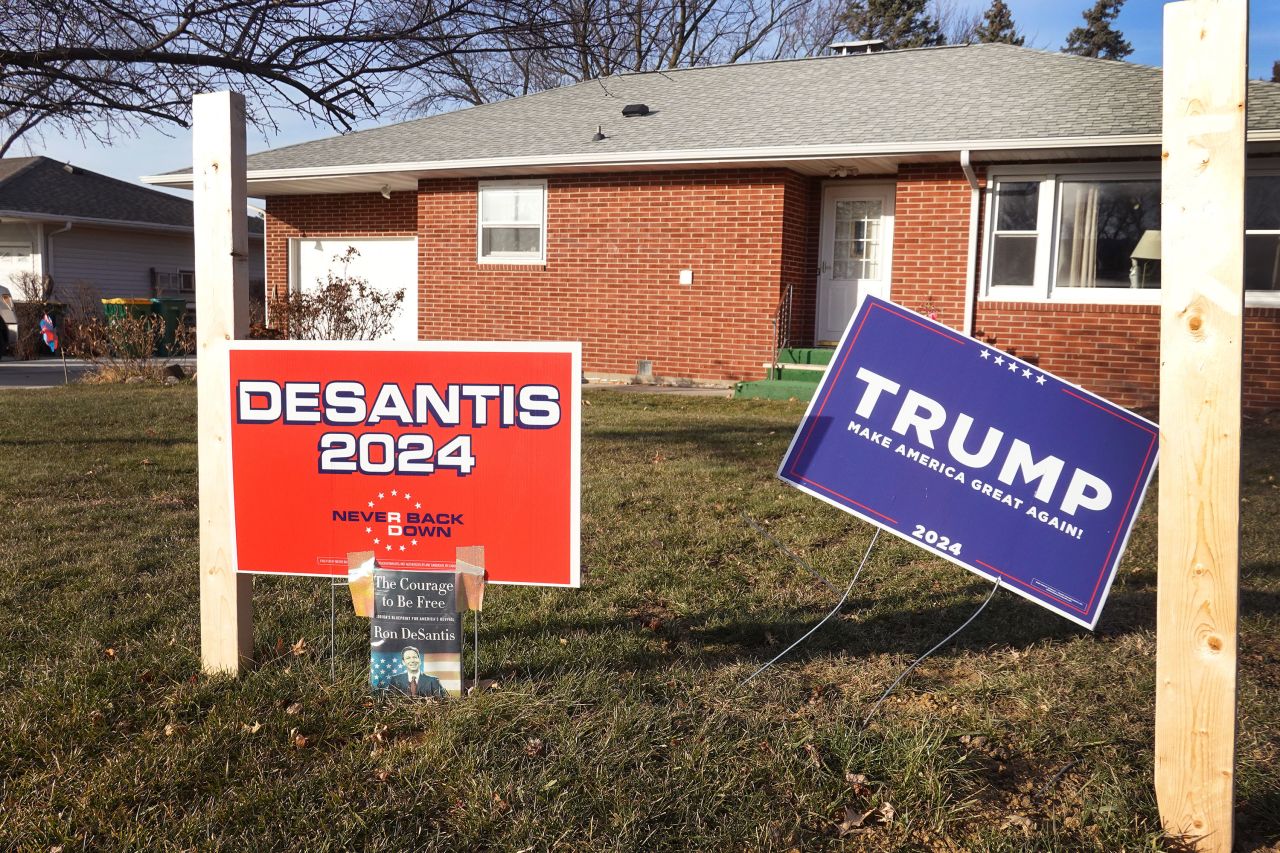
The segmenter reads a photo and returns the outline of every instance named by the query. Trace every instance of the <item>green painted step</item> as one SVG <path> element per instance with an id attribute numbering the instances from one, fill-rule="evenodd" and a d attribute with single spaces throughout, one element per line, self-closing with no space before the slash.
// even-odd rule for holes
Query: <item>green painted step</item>
<path id="1" fill-rule="evenodd" d="M 792 348 L 779 349 L 777 356 L 777 361 L 783 363 L 813 365 L 828 365 L 836 350 L 828 348 Z"/>
<path id="2" fill-rule="evenodd" d="M 735 386 L 734 399 L 743 399 L 796 400 L 808 402 L 818 386 L 813 382 L 788 380 L 759 380 L 761 381 L 741 382 Z"/>
<path id="3" fill-rule="evenodd" d="M 786 363 L 782 363 L 781 369 L 768 369 L 769 379 L 802 382 L 817 385 L 825 374 L 825 370 L 803 369 L 789 369 Z"/>

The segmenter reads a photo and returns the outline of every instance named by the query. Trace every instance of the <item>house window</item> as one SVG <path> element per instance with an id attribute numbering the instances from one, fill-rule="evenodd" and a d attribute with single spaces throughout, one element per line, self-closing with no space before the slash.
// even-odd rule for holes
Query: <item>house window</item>
<path id="1" fill-rule="evenodd" d="M 1280 175 L 1256 175 L 1246 179 L 1245 228 L 1245 290 L 1280 292 Z"/>
<path id="2" fill-rule="evenodd" d="M 178 274 L 179 292 L 186 294 L 193 294 L 195 291 L 195 272 L 192 270 L 180 270 Z"/>
<path id="3" fill-rule="evenodd" d="M 479 190 L 478 257 L 481 262 L 514 263 L 543 263 L 545 259 L 546 181 L 533 182 L 495 181 L 480 183 Z"/>
<path id="4" fill-rule="evenodd" d="M 1034 284 L 1038 233 L 1037 229 L 1040 183 L 1028 181 L 998 182 L 992 194 L 995 213 L 990 253 L 990 279 L 992 287 L 1030 287 Z"/>
<path id="5" fill-rule="evenodd" d="M 1048 175 L 1015 170 L 992 175 L 988 191 L 987 236 L 985 251 L 984 292 L 989 299 L 1155 304 L 1161 283 L 1160 178 L 1157 171 L 1140 172 L 1130 167 L 1102 173 L 1064 170 Z M 1250 304 L 1280 304 L 1280 174 L 1249 176 L 1246 189 L 1245 282 Z"/>

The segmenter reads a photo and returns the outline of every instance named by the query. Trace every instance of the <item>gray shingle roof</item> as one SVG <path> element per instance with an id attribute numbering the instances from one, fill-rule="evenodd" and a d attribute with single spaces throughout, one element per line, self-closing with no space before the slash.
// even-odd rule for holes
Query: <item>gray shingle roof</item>
<path id="1" fill-rule="evenodd" d="M 190 200 L 132 184 L 78 167 L 67 170 L 63 163 L 44 157 L 8 158 L 0 160 L 0 211 L 31 214 L 35 217 L 87 219 L 182 228 L 192 228 L 193 208 Z M 250 230 L 262 233 L 262 221 L 250 216 Z"/>
<path id="2" fill-rule="evenodd" d="M 994 44 L 986 44 L 626 74 L 505 101 L 259 153 L 248 158 L 249 171 L 504 158 L 793 146 L 882 146 L 885 154 L 906 146 L 959 141 L 1055 139 L 1159 134 L 1162 74 L 1158 68 Z M 1280 85 L 1253 83 L 1250 90 L 1249 129 L 1280 129 Z M 646 117 L 622 119 L 621 108 L 628 103 L 646 103 L 655 113 Z M 609 139 L 591 142 L 598 124 Z"/>

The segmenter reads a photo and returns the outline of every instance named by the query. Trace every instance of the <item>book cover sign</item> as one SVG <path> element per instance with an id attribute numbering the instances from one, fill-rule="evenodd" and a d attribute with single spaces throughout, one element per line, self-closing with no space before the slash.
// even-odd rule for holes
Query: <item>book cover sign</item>
<path id="1" fill-rule="evenodd" d="M 375 563 L 373 574 L 373 614 L 370 624 L 370 683 L 373 690 L 415 698 L 447 698 L 461 695 L 461 617 L 457 610 L 456 575 L 454 571 L 410 571 L 385 568 Z"/>

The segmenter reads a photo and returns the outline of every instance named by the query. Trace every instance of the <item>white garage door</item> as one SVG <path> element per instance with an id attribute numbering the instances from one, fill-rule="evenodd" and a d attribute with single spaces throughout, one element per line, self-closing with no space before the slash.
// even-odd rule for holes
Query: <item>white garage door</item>
<path id="1" fill-rule="evenodd" d="M 28 243 L 23 244 L 15 243 L 0 243 L 0 286 L 4 286 L 10 290 L 15 299 L 24 299 L 25 295 L 18 292 L 16 288 L 16 283 L 13 277 L 23 273 L 34 273 L 34 265 L 32 259 L 32 246 Z"/>
<path id="2" fill-rule="evenodd" d="M 417 340 L 417 238 L 354 239 L 332 238 L 316 239 L 291 239 L 290 252 L 291 287 L 309 291 L 326 281 L 328 274 L 343 275 L 343 264 L 340 259 L 350 247 L 359 252 L 346 267 L 346 275 L 366 279 L 370 287 L 389 293 L 404 289 L 404 298 L 390 334 L 381 339 L 386 341 L 409 342 Z"/>

